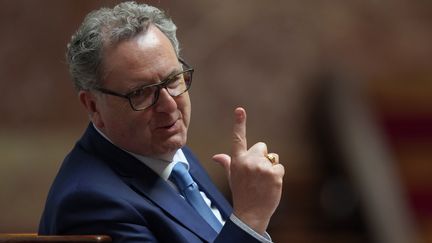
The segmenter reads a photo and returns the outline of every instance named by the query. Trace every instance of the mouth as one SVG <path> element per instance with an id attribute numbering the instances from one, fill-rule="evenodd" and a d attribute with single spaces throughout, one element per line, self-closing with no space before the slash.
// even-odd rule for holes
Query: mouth
<path id="1" fill-rule="evenodd" d="M 172 127 L 174 127 L 178 120 L 176 120 L 172 122 L 167 124 L 167 125 L 160 126 L 159 128 L 162 129 L 168 129 Z"/>
<path id="2" fill-rule="evenodd" d="M 177 120 L 172 120 L 168 122 L 165 122 L 158 126 L 157 125 L 157 130 L 162 131 L 169 131 L 173 132 L 176 131 L 180 124 L 180 119 L 175 119 Z"/>

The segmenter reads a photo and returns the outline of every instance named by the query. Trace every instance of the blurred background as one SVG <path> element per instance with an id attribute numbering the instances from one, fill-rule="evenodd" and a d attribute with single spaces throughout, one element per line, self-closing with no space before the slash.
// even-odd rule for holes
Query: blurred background
<path id="1" fill-rule="evenodd" d="M 271 150 L 279 153 L 286 170 L 282 200 L 268 230 L 275 242 L 358 242 L 401 243 L 432 242 L 432 2 L 425 0 L 400 0 L 384 1 L 362 0 L 305 1 L 296 0 L 202 1 L 198 0 L 170 1 L 146 1 L 165 10 L 177 24 L 183 57 L 196 68 L 191 94 L 193 108 L 189 144 L 206 167 L 221 190 L 229 197 L 230 193 L 223 170 L 211 161 L 212 154 L 229 151 L 233 108 L 244 106 L 248 113 L 248 145 L 264 140 Z M 79 103 L 68 75 L 64 57 L 66 44 L 87 13 L 102 6 L 112 6 L 120 1 L 74 0 L 14 1 L 0 0 L 0 232 L 35 232 L 50 185 L 64 157 L 80 137 L 88 122 L 85 112 Z"/>

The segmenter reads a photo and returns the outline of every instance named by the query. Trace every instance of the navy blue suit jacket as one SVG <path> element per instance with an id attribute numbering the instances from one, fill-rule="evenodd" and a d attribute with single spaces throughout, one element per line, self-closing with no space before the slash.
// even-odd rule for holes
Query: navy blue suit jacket
<path id="1" fill-rule="evenodd" d="M 190 172 L 202 191 L 206 193 L 227 221 L 221 232 L 217 234 L 176 191 L 148 167 L 129 154 L 118 148 L 102 137 L 90 123 L 85 133 L 65 159 L 54 181 L 48 196 L 39 227 L 39 234 L 43 235 L 58 234 L 103 234 L 110 235 L 114 242 L 253 242 L 257 240 L 244 231 L 229 219 L 232 212 L 232 208 L 215 186 L 198 161 L 188 148 L 182 149 L 190 165 Z"/>

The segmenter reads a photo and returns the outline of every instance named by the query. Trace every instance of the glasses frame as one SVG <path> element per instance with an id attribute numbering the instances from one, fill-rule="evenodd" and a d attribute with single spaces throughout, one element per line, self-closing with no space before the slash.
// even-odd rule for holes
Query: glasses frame
<path id="1" fill-rule="evenodd" d="M 93 89 L 102 93 L 122 98 L 127 99 L 131 107 L 135 111 L 141 111 L 146 109 L 152 106 L 157 103 L 160 94 L 160 90 L 163 88 L 167 89 L 167 86 L 172 79 L 174 77 L 181 74 L 188 73 L 190 74 L 190 80 L 187 86 L 186 90 L 174 96 L 170 94 L 168 90 L 168 94 L 172 97 L 176 97 L 181 95 L 189 90 L 191 86 L 194 69 L 181 58 L 178 58 L 179 61 L 186 69 L 168 76 L 168 77 L 158 83 L 142 86 L 125 94 L 123 94 L 107 89 L 99 87 Z M 133 104 L 131 97 L 138 91 L 149 87 L 158 87 L 155 91 L 155 97 L 152 103 L 146 107 L 137 109 Z"/>

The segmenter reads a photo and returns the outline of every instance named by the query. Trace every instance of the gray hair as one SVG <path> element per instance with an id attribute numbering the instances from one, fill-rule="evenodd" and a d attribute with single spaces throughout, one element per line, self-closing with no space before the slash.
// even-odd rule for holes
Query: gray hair
<path id="1" fill-rule="evenodd" d="M 89 13 L 85 18 L 82 24 L 77 31 L 72 37 L 67 47 L 67 51 L 66 56 L 69 67 L 69 71 L 77 90 L 88 90 L 96 88 L 100 86 L 100 80 L 102 79 L 103 71 L 101 66 L 103 57 L 103 51 L 104 47 L 118 43 L 122 41 L 130 39 L 147 30 L 151 24 L 155 26 L 165 34 L 172 44 L 179 57 L 179 43 L 176 36 L 176 26 L 170 18 L 162 11 L 155 7 L 144 4 L 138 4 L 134 2 L 123 2 L 112 8 L 102 8 Z"/>

